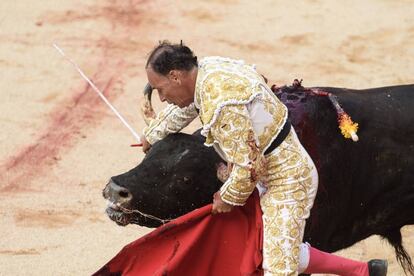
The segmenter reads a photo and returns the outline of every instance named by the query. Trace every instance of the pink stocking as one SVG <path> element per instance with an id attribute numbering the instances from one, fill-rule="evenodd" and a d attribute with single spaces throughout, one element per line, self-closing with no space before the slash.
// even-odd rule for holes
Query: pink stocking
<path id="1" fill-rule="evenodd" d="M 365 262 L 361 262 L 352 260 L 331 254 L 321 251 L 309 246 L 309 253 L 310 257 L 308 266 L 304 272 L 308 274 L 325 273 L 340 275 L 345 276 L 369 276 L 368 264 Z"/>

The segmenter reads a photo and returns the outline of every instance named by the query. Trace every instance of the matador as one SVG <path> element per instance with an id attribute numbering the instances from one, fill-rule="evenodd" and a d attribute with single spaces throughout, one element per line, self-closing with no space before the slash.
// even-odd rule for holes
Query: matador
<path id="1" fill-rule="evenodd" d="M 228 212 L 235 206 L 243 205 L 257 186 L 261 192 L 260 203 L 263 214 L 264 235 L 263 246 L 263 269 L 266 275 L 297 275 L 299 270 L 299 258 L 303 249 L 301 245 L 305 227 L 305 221 L 309 216 L 317 192 L 318 182 L 318 173 L 312 160 L 302 145 L 288 119 L 288 109 L 272 92 L 261 75 L 256 71 L 255 66 L 248 64 L 241 60 L 219 57 L 206 57 L 198 61 L 190 49 L 182 44 L 173 44 L 163 42 L 153 50 L 148 59 L 146 67 L 148 79 L 151 86 L 158 91 L 161 101 L 166 101 L 170 104 L 144 129 L 144 151 L 151 145 L 172 133 L 178 132 L 199 115 L 202 125 L 201 134 L 206 137 L 205 144 L 214 148 L 231 169 L 229 176 L 214 197 L 213 213 Z M 353 263 L 346 275 L 386 275 L 369 273 L 387 266 L 380 260 L 370 264 L 349 260 Z M 337 264 L 338 258 L 332 264 Z"/>

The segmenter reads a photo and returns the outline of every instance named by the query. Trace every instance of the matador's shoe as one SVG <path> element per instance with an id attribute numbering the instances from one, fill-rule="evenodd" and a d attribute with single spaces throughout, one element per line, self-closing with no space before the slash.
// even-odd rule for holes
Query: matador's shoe
<path id="1" fill-rule="evenodd" d="M 388 262 L 385 260 L 377 259 L 373 259 L 368 262 L 369 276 L 386 276 L 387 274 Z"/>

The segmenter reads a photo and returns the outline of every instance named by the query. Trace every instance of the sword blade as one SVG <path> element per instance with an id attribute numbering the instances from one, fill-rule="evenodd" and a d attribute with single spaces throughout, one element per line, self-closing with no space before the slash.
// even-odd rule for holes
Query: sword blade
<path id="1" fill-rule="evenodd" d="M 111 104 L 103 94 L 88 77 L 87 77 L 76 63 L 66 55 L 64 51 L 55 43 L 53 43 L 53 45 L 58 52 L 67 60 L 72 64 L 79 73 L 88 83 L 92 88 L 106 104 L 115 114 L 128 129 L 136 139 L 139 144 L 141 144 L 141 140 L 140 137 L 128 123 L 112 104 Z"/>

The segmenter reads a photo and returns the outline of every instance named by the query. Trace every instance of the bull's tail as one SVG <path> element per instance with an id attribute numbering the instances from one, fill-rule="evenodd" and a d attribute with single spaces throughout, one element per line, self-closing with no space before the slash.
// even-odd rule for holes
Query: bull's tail
<path id="1" fill-rule="evenodd" d="M 404 272 L 408 275 L 414 275 L 414 267 L 411 258 L 405 249 L 402 243 L 402 238 L 401 234 L 400 229 L 396 229 L 386 233 L 386 234 L 382 236 L 394 247 L 397 261 L 398 261 L 404 270 Z"/>

